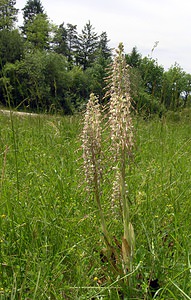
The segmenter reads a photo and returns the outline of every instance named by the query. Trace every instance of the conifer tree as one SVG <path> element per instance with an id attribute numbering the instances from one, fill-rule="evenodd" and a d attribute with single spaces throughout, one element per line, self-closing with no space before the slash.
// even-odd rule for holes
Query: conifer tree
<path id="1" fill-rule="evenodd" d="M 90 23 L 90 20 L 84 27 L 81 34 L 79 35 L 78 40 L 77 51 L 77 55 L 76 59 L 78 64 L 80 64 L 83 68 L 85 70 L 89 67 L 91 66 L 94 61 L 96 56 L 96 52 L 98 47 L 98 38 L 97 33 L 94 32 L 94 29 Z"/>
<path id="2" fill-rule="evenodd" d="M 10 30 L 14 28 L 14 25 L 17 20 L 18 9 L 15 8 L 16 0 L 1 0 L 0 3 L 0 30 L 6 29 Z"/>
<path id="3" fill-rule="evenodd" d="M 24 24 L 26 25 L 29 21 L 32 22 L 35 16 L 39 14 L 43 14 L 44 13 L 44 9 L 40 0 L 28 0 L 24 8 L 23 7 L 23 12 Z"/>
<path id="4" fill-rule="evenodd" d="M 40 0 L 28 0 L 24 8 L 23 7 L 23 12 L 24 24 L 22 28 L 23 32 L 25 38 L 28 43 L 28 47 L 41 50 L 45 49 L 49 49 L 50 45 L 50 37 L 51 25 L 48 19 L 47 15 L 44 11 L 44 9 Z"/>
<path id="5" fill-rule="evenodd" d="M 23 18 L 24 20 L 22 29 L 24 34 L 26 34 L 27 28 L 34 20 L 36 16 L 40 14 L 44 14 L 44 9 L 40 0 L 28 0 L 26 3 L 25 7 L 22 9 L 23 13 Z"/>
<path id="6" fill-rule="evenodd" d="M 63 23 L 58 26 L 60 27 L 56 27 L 55 34 L 53 40 L 53 49 L 56 53 L 65 55 L 66 57 L 67 53 L 67 32 L 63 21 Z"/>
<path id="7" fill-rule="evenodd" d="M 73 62 L 76 55 L 76 50 L 78 42 L 77 25 L 73 25 L 69 23 L 68 22 L 66 30 L 67 34 L 67 39 L 68 55 L 67 55 L 69 63 Z"/>

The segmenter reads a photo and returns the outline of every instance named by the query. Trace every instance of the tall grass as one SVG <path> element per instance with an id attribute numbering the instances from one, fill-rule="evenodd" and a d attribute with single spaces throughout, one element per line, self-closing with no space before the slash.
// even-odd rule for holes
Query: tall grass
<path id="1" fill-rule="evenodd" d="M 80 232 L 74 233 L 76 225 L 75 217 L 79 212 L 75 211 L 76 203 L 76 192 L 75 153 L 78 119 L 70 118 L 66 121 L 61 119 L 39 117 L 35 118 L 13 117 L 14 133 L 9 117 L 1 117 L 1 145 L 2 165 L 1 214 L 1 283 L 5 299 L 12 299 L 23 298 L 27 290 L 30 296 L 36 294 L 36 300 L 42 294 L 41 299 L 48 298 L 49 291 L 54 294 L 54 281 L 58 280 L 62 284 L 62 277 L 72 276 L 70 271 L 65 269 L 65 262 L 79 240 L 76 236 Z M 13 288 L 16 292 L 17 296 L 14 296 Z M 17 164 L 14 158 L 16 152 Z M 19 185 L 19 198 L 18 195 L 18 183 Z M 75 226 L 71 227 L 74 221 Z"/>
<path id="2" fill-rule="evenodd" d="M 115 275 L 107 269 L 108 262 L 100 260 L 100 253 L 102 249 L 101 238 L 97 216 L 97 206 L 87 201 L 87 195 L 84 190 L 79 168 L 81 164 L 78 151 L 80 144 L 78 137 L 81 130 L 81 117 L 55 117 L 41 116 L 33 118 L 12 115 L 12 124 L 9 116 L 1 115 L 0 120 L 1 189 L 0 198 L 0 299 L 102 299 L 119 299 L 119 289 L 126 288 L 122 283 L 124 274 Z M 134 127 L 136 132 L 136 147 L 134 151 L 134 159 L 127 177 L 129 196 L 131 207 L 131 222 L 133 223 L 136 236 L 136 245 L 134 257 L 134 272 L 132 276 L 132 290 L 130 299 L 183 299 L 189 299 L 191 294 L 190 275 L 190 246 L 191 190 L 190 186 L 191 170 L 191 118 L 182 114 L 178 121 L 165 118 L 145 121 L 140 118 L 133 118 Z M 120 220 L 113 218 L 112 211 L 105 198 L 103 205 L 109 232 L 121 238 L 123 229 L 119 226 Z M 104 186 L 103 195 L 106 195 L 110 179 L 109 174 Z M 158 287 L 152 291 L 154 281 L 158 279 Z"/>

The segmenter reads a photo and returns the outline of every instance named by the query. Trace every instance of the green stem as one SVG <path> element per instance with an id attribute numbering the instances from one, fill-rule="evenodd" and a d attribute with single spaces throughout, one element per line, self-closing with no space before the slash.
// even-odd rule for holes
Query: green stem
<path id="1" fill-rule="evenodd" d="M 128 243 L 130 242 L 129 239 L 129 235 L 128 231 L 130 219 L 129 218 L 129 208 L 128 201 L 126 197 L 125 186 L 125 164 L 126 158 L 125 147 L 123 150 L 122 148 L 121 166 L 121 180 L 120 184 L 121 190 L 121 195 L 123 211 L 123 218 L 124 232 L 124 236 Z"/>
<path id="2" fill-rule="evenodd" d="M 98 177 L 98 171 L 99 173 L 96 162 L 96 158 L 93 146 L 92 148 L 92 160 L 94 168 L 94 185 L 95 199 L 98 207 L 100 219 L 102 230 L 104 237 L 104 239 L 107 247 L 108 249 L 111 244 L 109 234 L 107 230 L 106 224 L 102 208 L 101 204 L 100 195 L 100 187 Z"/>
<path id="3" fill-rule="evenodd" d="M 126 154 L 126 150 L 125 146 L 122 150 L 121 161 L 121 183 L 120 181 L 121 194 L 123 213 L 123 217 L 124 235 L 124 239 L 126 240 L 128 248 L 129 248 L 129 253 L 126 258 L 127 262 L 126 261 L 127 266 L 126 266 L 131 273 L 132 269 L 132 264 L 134 247 L 135 241 L 134 236 L 134 232 L 132 224 L 130 222 L 130 212 L 129 207 L 128 200 L 126 196 L 125 185 L 125 174 Z"/>
<path id="4" fill-rule="evenodd" d="M 97 172 L 95 172 L 94 177 L 95 196 L 95 199 L 98 207 L 100 219 L 102 230 L 107 247 L 109 243 L 110 246 L 110 239 L 109 234 L 107 230 L 106 224 L 103 212 L 100 199 L 100 194 L 99 187 L 98 183 Z"/>

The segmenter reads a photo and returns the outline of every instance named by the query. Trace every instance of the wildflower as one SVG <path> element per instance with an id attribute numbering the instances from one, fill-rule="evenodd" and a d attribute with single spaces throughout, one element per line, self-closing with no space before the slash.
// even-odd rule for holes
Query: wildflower
<path id="1" fill-rule="evenodd" d="M 108 91 L 105 95 L 110 97 L 109 106 L 109 124 L 111 140 L 111 151 L 115 166 L 113 169 L 115 170 L 115 179 L 113 183 L 112 205 L 117 200 L 122 210 L 124 231 L 124 235 L 122 243 L 123 260 L 125 264 L 124 270 L 128 268 L 131 271 L 131 261 L 133 256 L 134 244 L 135 243 L 133 226 L 130 222 L 128 200 L 126 194 L 126 167 L 129 161 L 131 155 L 134 142 L 133 139 L 133 127 L 131 115 L 132 99 L 131 101 L 130 90 L 129 67 L 126 65 L 125 56 L 123 52 L 123 45 L 120 44 L 113 62 L 111 74 L 108 78 Z"/>
<path id="2" fill-rule="evenodd" d="M 131 108 L 132 106 L 130 92 L 129 68 L 126 64 L 125 57 L 122 44 L 120 44 L 112 65 L 111 75 L 107 79 L 108 87 L 108 91 L 104 97 L 109 97 L 108 118 L 108 127 L 110 131 L 111 145 L 112 165 L 111 170 L 113 170 L 115 180 L 113 181 L 111 202 L 114 207 L 120 207 L 122 212 L 124 233 L 122 240 L 122 262 L 124 272 L 132 271 L 132 262 L 135 240 L 133 227 L 130 221 L 129 205 L 127 195 L 126 170 L 131 156 L 134 143 L 133 138 L 133 127 L 131 115 Z M 103 155 L 101 142 L 102 138 L 101 113 L 98 98 L 93 94 L 91 94 L 84 117 L 84 125 L 81 137 L 82 141 L 83 159 L 83 167 L 85 175 L 86 183 L 90 191 L 93 192 L 94 198 L 97 204 L 104 241 L 106 245 L 106 250 L 108 259 L 117 271 L 116 263 L 118 260 L 117 252 L 111 243 L 111 239 L 108 233 L 101 203 L 102 191 Z M 99 280 L 95 276 L 95 279 L 99 285 Z"/>
<path id="3" fill-rule="evenodd" d="M 83 163 L 86 182 L 89 189 L 93 191 L 94 196 L 98 209 L 100 215 L 100 219 L 102 230 L 106 244 L 109 245 L 110 238 L 107 230 L 104 216 L 101 203 L 101 190 L 102 168 L 102 161 L 101 138 L 101 116 L 100 105 L 97 97 L 92 93 L 88 102 L 86 112 L 84 118 L 84 125 L 81 138 L 82 138 L 83 159 Z"/>
<path id="4" fill-rule="evenodd" d="M 84 126 L 82 134 L 82 144 L 83 154 L 84 168 L 87 186 L 95 188 L 95 180 L 97 181 L 98 189 L 100 188 L 101 174 L 102 170 L 101 163 L 101 115 L 99 102 L 97 97 L 92 93 L 88 102 L 86 111 L 84 119 Z"/>

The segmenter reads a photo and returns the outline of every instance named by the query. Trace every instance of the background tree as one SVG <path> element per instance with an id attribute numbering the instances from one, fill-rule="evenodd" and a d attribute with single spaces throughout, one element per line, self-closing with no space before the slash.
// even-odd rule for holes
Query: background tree
<path id="1" fill-rule="evenodd" d="M 23 14 L 24 24 L 25 26 L 28 22 L 32 22 L 35 16 L 39 14 L 43 14 L 44 13 L 44 9 L 40 0 L 28 0 L 26 3 L 25 7 L 21 10 L 23 10 Z"/>
<path id="2" fill-rule="evenodd" d="M 131 53 L 125 55 L 126 60 L 127 64 L 134 68 L 138 68 L 139 67 L 141 62 L 141 58 L 142 58 L 140 53 L 138 52 L 137 47 L 133 47 L 132 51 L 131 52 Z"/>
<path id="3" fill-rule="evenodd" d="M 14 29 L 14 25 L 17 20 L 18 9 L 15 8 L 16 0 L 1 0 L 0 3 L 0 98 L 2 103 L 6 105 L 7 103 L 7 87 L 9 90 L 10 95 L 12 91 L 10 84 L 9 86 L 10 79 L 5 76 L 3 70 L 5 65 L 9 62 L 14 62 L 21 57 L 22 49 L 22 43 L 20 35 L 18 31 Z M 6 84 L 6 89 L 5 87 Z"/>
<path id="4" fill-rule="evenodd" d="M 95 59 L 91 66 L 85 70 L 85 72 L 89 79 L 90 88 L 91 92 L 92 92 L 98 96 L 99 96 L 99 99 L 102 99 L 105 93 L 104 87 L 106 86 L 105 80 L 108 75 L 108 70 L 112 60 L 112 55 L 111 48 L 108 47 L 109 40 L 108 40 L 106 32 L 103 32 L 98 38 L 98 46 L 95 55 Z"/>
<path id="5" fill-rule="evenodd" d="M 66 56 L 70 64 L 70 69 L 75 62 L 76 50 L 78 38 L 77 31 L 77 26 L 68 23 L 65 28 L 63 23 L 56 29 L 55 34 L 53 40 L 53 49 L 55 52 L 63 55 Z"/>
<path id="6" fill-rule="evenodd" d="M 0 31 L 0 69 L 8 62 L 13 63 L 17 60 L 18 60 L 22 57 L 24 49 L 23 40 L 18 30 L 16 29 L 12 30 L 4 29 Z"/>
<path id="7" fill-rule="evenodd" d="M 50 45 L 50 41 L 51 25 L 48 20 L 46 15 L 44 14 L 38 14 L 33 18 L 33 22 L 29 22 L 25 28 L 26 38 L 27 44 L 29 48 L 41 50 L 45 49 L 49 49 Z"/>
<path id="8" fill-rule="evenodd" d="M 14 65 L 6 65 L 4 69 L 4 73 L 6 77 L 10 78 L 10 84 L 12 87 L 12 105 L 16 107 L 18 105 L 24 108 L 29 106 L 31 110 L 41 110 L 45 106 L 43 102 L 44 102 L 44 98 L 48 97 L 49 92 L 49 88 L 45 80 L 44 71 L 45 67 L 44 60 L 44 53 L 40 51 L 25 53 L 25 57 L 21 61 L 17 61 Z M 20 105 L 21 102 L 24 105 Z"/>
<path id="9" fill-rule="evenodd" d="M 69 71 L 69 78 L 70 78 L 68 94 L 68 101 L 72 103 L 73 109 L 81 110 L 84 106 L 86 103 L 91 92 L 91 79 L 87 73 L 83 71 L 81 67 L 79 66 L 73 66 Z"/>
<path id="10" fill-rule="evenodd" d="M 77 47 L 78 43 L 78 36 L 77 29 L 77 25 L 73 25 L 69 23 L 68 22 L 66 30 L 67 34 L 67 47 L 68 51 L 67 55 L 70 65 L 75 62 L 76 52 Z"/>
<path id="11" fill-rule="evenodd" d="M 38 14 L 44 14 L 44 9 L 40 0 L 28 0 L 26 3 L 25 7 L 22 9 L 23 13 L 23 20 L 24 18 L 23 26 L 21 28 L 24 34 L 25 35 L 29 24 L 32 23 L 35 18 Z"/>
<path id="12" fill-rule="evenodd" d="M 1 0 L 0 3 L 0 30 L 1 30 L 5 29 L 10 30 L 14 28 L 14 25 L 17 20 L 18 9 L 15 8 L 16 0 Z"/>
<path id="13" fill-rule="evenodd" d="M 112 51 L 109 46 L 109 41 L 106 32 L 102 32 L 99 36 L 89 21 L 83 28 L 80 34 L 78 34 L 76 25 L 69 24 L 57 26 L 50 23 L 40 0 L 27 0 L 26 4 L 22 11 L 24 19 L 21 35 L 18 30 L 14 28 L 14 23 L 17 19 L 17 9 L 15 9 L 16 0 L 0 0 L 0 102 L 6 105 L 6 97 L 3 86 L 6 82 L 12 97 L 12 106 L 18 107 L 18 103 L 23 103 L 23 107 L 27 105 L 32 109 L 48 110 L 53 109 L 64 109 L 65 113 L 71 113 L 73 110 L 81 108 L 89 98 L 89 95 L 92 91 L 102 99 L 105 85 L 105 79 L 108 75 L 108 67 L 112 60 Z M 168 109 L 176 109 L 180 107 L 186 106 L 189 100 L 191 91 L 191 75 L 186 73 L 176 64 L 165 72 L 162 66 L 158 65 L 157 61 L 149 57 L 142 57 L 135 46 L 130 53 L 125 56 L 127 62 L 130 66 L 131 90 L 131 95 L 134 100 L 134 105 L 138 112 L 143 112 L 147 114 L 154 113 L 160 113 L 164 106 Z M 157 44 L 155 44 L 152 50 L 153 51 Z"/>
<path id="14" fill-rule="evenodd" d="M 160 98 L 161 96 L 161 90 L 163 78 L 164 69 L 160 64 L 159 66 L 157 61 L 153 59 L 148 57 L 145 57 L 141 60 L 139 68 L 140 70 L 143 82 L 145 91 L 152 96 Z"/>
<path id="15" fill-rule="evenodd" d="M 108 45 L 109 41 L 107 35 L 107 33 L 106 32 L 102 32 L 100 36 L 99 35 L 98 44 L 98 51 L 105 60 L 109 59 L 110 61 L 112 54 L 111 49 Z"/>
<path id="16" fill-rule="evenodd" d="M 44 63 L 45 67 L 44 71 L 45 81 L 48 84 L 49 88 L 49 95 L 47 99 L 43 100 L 46 101 L 46 109 L 50 111 L 62 111 L 62 113 L 67 114 L 71 114 L 73 111 L 72 103 L 68 97 L 68 92 L 70 88 L 70 76 L 68 70 L 68 62 L 65 56 L 64 56 L 60 54 L 50 52 L 45 54 L 44 55 Z"/>
<path id="17" fill-rule="evenodd" d="M 95 60 L 97 48 L 98 46 L 98 38 L 97 33 L 94 32 L 94 29 L 90 23 L 90 20 L 84 27 L 82 30 L 82 33 L 78 36 L 77 55 L 76 59 L 77 63 L 78 64 L 82 66 L 84 70 L 85 70 L 92 65 L 92 64 Z"/>
<path id="18" fill-rule="evenodd" d="M 187 73 L 185 73 L 184 78 L 184 91 L 182 92 L 182 96 L 184 97 L 183 101 L 184 99 L 184 104 L 183 104 L 185 108 L 187 106 L 189 97 L 191 94 L 191 74 Z"/>
<path id="19" fill-rule="evenodd" d="M 168 109 L 176 110 L 182 103 L 182 94 L 186 88 L 185 79 L 185 73 L 181 67 L 176 63 L 168 70 L 164 74 L 163 86 L 162 91 L 162 101 Z"/>
<path id="20" fill-rule="evenodd" d="M 126 54 L 126 60 L 127 64 L 131 67 L 130 71 L 131 91 L 131 95 L 134 100 L 134 107 L 139 113 L 143 113 L 147 115 L 154 113 L 160 114 L 164 111 L 164 107 L 161 103 L 161 91 L 163 83 L 163 76 L 164 70 L 162 66 L 158 65 L 157 61 L 149 57 L 142 57 L 135 46 L 129 54 Z"/>
<path id="21" fill-rule="evenodd" d="M 67 61 L 65 57 L 56 53 L 36 50 L 35 52 L 26 53 L 24 58 L 14 64 L 6 64 L 4 68 L 4 74 L 5 78 L 9 79 L 9 85 L 12 91 L 12 103 L 13 107 L 19 106 L 24 109 L 27 107 L 34 111 L 49 111 L 49 112 L 61 110 L 66 114 L 72 112 L 72 105 L 69 101 L 68 97 L 68 93 L 70 86 L 70 77 L 67 71 Z"/>
<path id="22" fill-rule="evenodd" d="M 65 55 L 66 57 L 68 52 L 67 37 L 67 31 L 65 27 L 64 28 L 64 23 L 63 23 L 56 28 L 53 40 L 53 49 L 56 53 Z"/>

